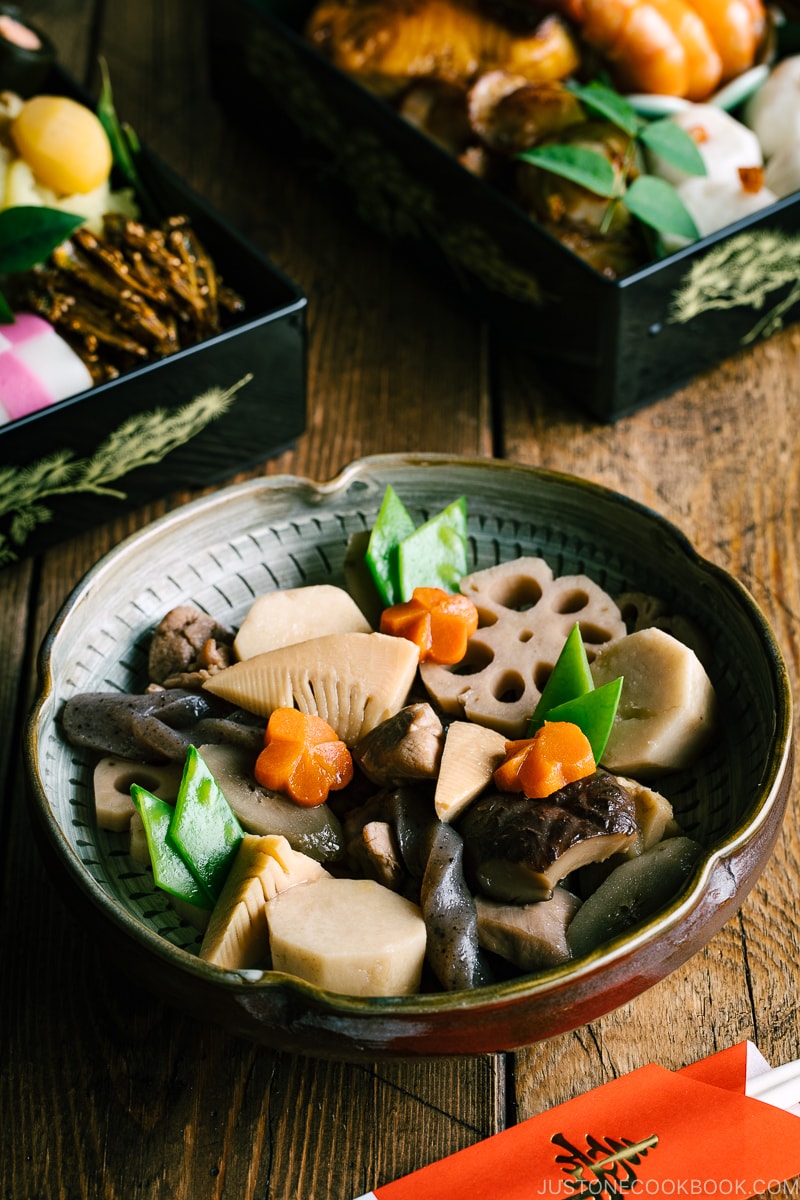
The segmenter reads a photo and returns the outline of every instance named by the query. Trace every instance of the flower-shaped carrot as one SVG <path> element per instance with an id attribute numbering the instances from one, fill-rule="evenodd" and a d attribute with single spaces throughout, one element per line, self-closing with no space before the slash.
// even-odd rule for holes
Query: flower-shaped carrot
<path id="1" fill-rule="evenodd" d="M 543 799 L 572 782 L 594 773 L 596 766 L 589 740 L 578 726 L 569 722 L 546 721 L 533 738 L 506 742 L 506 758 L 494 772 L 493 778 L 496 786 L 502 791 L 523 793 L 528 799 Z"/>
<path id="2" fill-rule="evenodd" d="M 335 730 L 322 718 L 290 708 L 278 708 L 270 716 L 265 735 L 265 747 L 258 756 L 255 767 L 255 779 L 261 786 L 280 792 L 302 806 L 313 807 L 325 802 L 330 791 L 342 789 L 352 781 L 353 765 L 350 753 L 344 742 L 338 739 Z"/>
<path id="3" fill-rule="evenodd" d="M 381 617 L 380 631 L 385 634 L 402 637 L 415 643 L 420 649 L 420 660 L 449 665 L 459 663 L 466 654 L 468 639 L 478 628 L 478 612 L 472 601 L 461 593 L 451 594 L 437 587 L 418 587 L 413 590 L 411 599 L 394 605 L 384 610 Z"/>

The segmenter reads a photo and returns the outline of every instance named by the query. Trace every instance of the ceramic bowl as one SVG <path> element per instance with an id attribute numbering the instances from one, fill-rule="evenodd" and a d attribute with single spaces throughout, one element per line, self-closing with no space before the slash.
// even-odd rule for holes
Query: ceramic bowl
<path id="1" fill-rule="evenodd" d="M 389 454 L 358 461 L 325 485 L 293 477 L 264 478 L 228 488 L 182 507 L 126 540 L 96 565 L 71 595 L 46 638 L 40 657 L 41 690 L 27 729 L 26 752 L 36 822 L 45 854 L 66 897 L 77 904 L 91 936 L 101 936 L 115 961 L 151 989 L 192 1014 L 221 1024 L 235 1034 L 285 1050 L 335 1058 L 434 1056 L 509 1050 L 576 1028 L 626 1002 L 673 971 L 699 949 L 739 907 L 769 859 L 785 809 L 791 774 L 791 701 L 785 666 L 768 623 L 747 591 L 723 570 L 698 556 L 682 533 L 655 513 L 615 493 L 573 477 L 495 461 Z M 121 837 L 95 826 L 92 796 L 92 757 L 66 744 L 59 732 L 59 715 L 66 698 L 82 692 L 143 690 L 149 633 L 168 608 L 189 601 L 235 627 L 257 594 L 278 587 L 341 581 L 348 536 L 371 526 L 390 482 L 419 522 L 462 494 L 467 497 L 472 570 L 527 554 L 546 558 L 556 574 L 586 573 L 614 595 L 632 590 L 649 592 L 700 625 L 712 650 L 708 669 L 721 703 L 722 722 L 714 743 L 692 769 L 671 777 L 668 793 L 684 831 L 704 847 L 704 854 L 682 892 L 644 924 L 565 966 L 455 994 L 423 994 L 408 998 L 361 999 L 335 995 L 273 971 L 225 972 L 198 959 L 195 932 L 178 919 L 147 873 L 134 868 Z"/>

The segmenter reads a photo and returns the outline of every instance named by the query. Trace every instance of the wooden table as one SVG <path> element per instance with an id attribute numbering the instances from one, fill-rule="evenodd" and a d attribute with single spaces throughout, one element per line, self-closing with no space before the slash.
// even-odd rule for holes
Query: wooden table
<path id="1" fill-rule="evenodd" d="M 301 1059 L 245 1044 L 176 1012 L 110 969 L 65 911 L 32 845 L 19 752 L 23 720 L 33 692 L 36 646 L 76 580 L 121 535 L 189 498 L 182 493 L 0 573 L 2 907 L 0 916 L 0 1194 L 10 1200 L 184 1198 L 347 1200 L 650 1060 L 673 1068 L 749 1037 L 774 1064 L 800 1055 L 798 992 L 800 817 L 792 803 L 772 862 L 739 913 L 687 966 L 622 1009 L 568 1035 L 510 1055 L 414 1063 L 345 1065 Z M 493 455 L 580 474 L 645 503 L 679 524 L 701 553 L 735 574 L 752 591 L 774 627 L 796 684 L 800 651 L 800 333 L 790 329 L 717 368 L 687 389 L 609 427 L 593 423 L 548 384 L 523 352 L 497 351 L 491 333 L 354 218 L 330 210 L 324 195 L 273 142 L 268 128 L 257 141 L 225 119 L 211 97 L 205 52 L 206 28 L 198 0 L 29 0 L 23 13 L 54 37 L 65 67 L 95 88 L 97 52 L 109 62 L 118 109 L 149 145 L 306 290 L 309 304 L 308 430 L 294 449 L 259 469 L 327 479 L 361 454 L 411 450 Z"/>

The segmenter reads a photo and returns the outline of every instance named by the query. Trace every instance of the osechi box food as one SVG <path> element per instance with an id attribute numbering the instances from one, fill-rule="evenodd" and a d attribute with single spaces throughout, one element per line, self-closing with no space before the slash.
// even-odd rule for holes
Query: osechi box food
<path id="1" fill-rule="evenodd" d="M 0 212 L 0 268 L 2 292 L 18 319 L 0 326 L 0 567 L 175 490 L 203 487 L 284 450 L 305 426 L 305 298 L 297 286 L 221 220 L 169 170 L 144 149 L 136 157 L 137 177 L 147 206 L 113 166 L 109 183 L 123 210 L 96 238 L 97 218 L 79 228 L 32 272 L 19 270 L 14 205 Z M 5 113 L 2 169 L 7 172 L 6 198 L 13 186 L 23 198 L 31 176 L 9 133 Z M 56 67 L 51 68 L 34 93 L 83 100 Z M 39 213 L 60 199 L 53 189 L 35 194 Z M 126 307 L 119 295 L 120 280 L 133 288 L 136 311 Z M 0 53 L 0 91 L 5 61 Z M 19 166 L 24 178 L 10 179 Z"/>
<path id="2" fill-rule="evenodd" d="M 521 197 L 517 155 L 486 155 L 486 142 L 459 141 L 458 122 L 464 120 L 464 84 L 452 87 L 453 59 L 464 51 L 473 131 L 485 115 L 464 39 L 484 21 L 521 8 L 516 0 L 497 6 L 474 0 L 414 0 L 403 7 L 389 0 L 326 0 L 325 5 L 303 0 L 219 0 L 211 5 L 212 77 L 221 100 L 260 124 L 282 122 L 304 145 L 304 158 L 321 166 L 320 187 L 336 179 L 351 207 L 445 276 L 498 329 L 529 349 L 562 387 L 598 419 L 611 420 L 672 392 L 712 365 L 769 335 L 797 317 L 796 266 L 800 244 L 800 201 L 796 190 L 773 200 L 763 185 L 764 160 L 733 162 L 738 201 L 731 209 L 713 192 L 705 208 L 732 215 L 729 223 L 719 229 L 683 243 L 647 240 L 633 256 L 619 239 L 605 246 L 577 231 L 564 237 L 556 196 L 544 201 L 552 220 L 535 219 Z M 719 112 L 738 114 L 779 58 L 789 55 L 798 27 L 788 15 L 769 12 L 754 0 L 762 24 L 749 56 L 721 76 L 711 98 Z M 566 25 L 577 49 L 574 74 L 566 86 L 607 78 L 608 62 L 582 40 L 585 27 L 563 15 L 583 9 L 607 14 L 615 5 L 560 0 L 553 56 L 564 51 L 558 40 Z M 637 92 L 637 112 L 645 122 L 688 104 L 684 98 L 659 96 L 663 109 L 647 113 Z M 690 133 L 702 153 L 708 103 Z M 503 65 L 505 78 L 520 71 L 514 40 Z M 548 6 L 530 1 L 527 21 L 546 22 Z M 513 108 L 521 91 L 506 96 L 501 85 L 495 97 Z M 783 111 L 800 111 L 796 86 Z M 407 46 L 406 40 L 428 36 L 431 45 Z M 488 42 L 507 44 L 495 28 Z M 548 140 L 569 141 L 565 130 Z M 615 87 L 629 99 L 631 87 Z M 638 0 L 618 11 L 636 9 Z"/>

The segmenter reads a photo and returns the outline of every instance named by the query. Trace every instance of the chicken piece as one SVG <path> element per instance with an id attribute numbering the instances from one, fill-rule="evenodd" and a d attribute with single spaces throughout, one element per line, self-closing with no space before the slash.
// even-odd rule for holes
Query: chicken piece
<path id="1" fill-rule="evenodd" d="M 385 0 L 322 0 L 310 17 L 306 31 L 309 40 L 340 69 L 383 97 L 396 97 L 414 79 L 435 79 L 455 85 L 467 85 L 485 71 L 504 68 L 537 83 L 564 78 L 576 70 L 580 59 L 573 38 L 558 16 L 546 16 L 532 32 L 517 33 L 481 11 L 473 0 L 407 0 L 402 4 Z"/>
<path id="2" fill-rule="evenodd" d="M 161 621 L 154 632 L 149 651 L 148 668 L 151 681 L 167 688 L 197 688 L 212 674 L 230 665 L 233 660 L 233 634 L 212 617 L 190 606 L 179 606 L 169 611 Z"/>
<path id="3" fill-rule="evenodd" d="M 428 703 L 417 703 L 405 707 L 365 735 L 355 747 L 354 758 L 365 775 L 374 783 L 385 786 L 417 779 L 435 779 L 441 758 L 444 733 L 441 721 Z"/>
<path id="4" fill-rule="evenodd" d="M 572 954 L 565 935 L 570 922 L 580 907 L 580 899 L 561 886 L 554 888 L 551 899 L 522 905 L 502 903 L 479 895 L 476 899 L 479 941 L 482 946 L 506 959 L 523 971 L 529 972 L 557 965 L 569 960 Z"/>
<path id="5" fill-rule="evenodd" d="M 407 874 L 402 859 L 393 827 L 389 822 L 379 821 L 370 821 L 365 824 L 362 830 L 363 850 L 362 859 L 366 875 L 386 887 L 399 892 L 406 881 Z"/>

